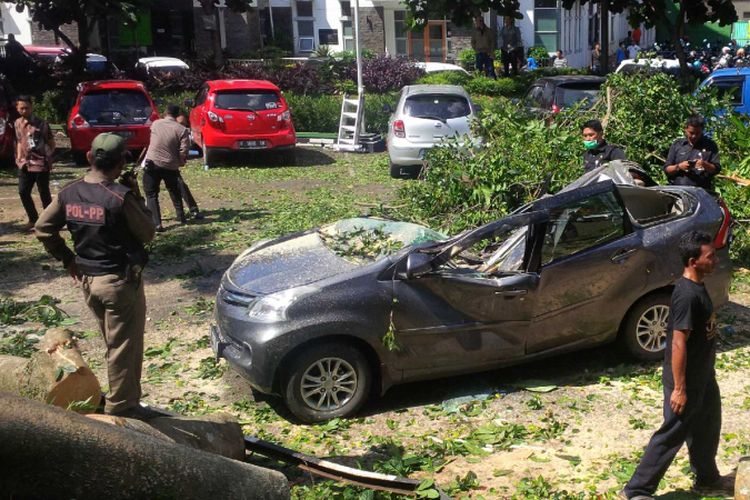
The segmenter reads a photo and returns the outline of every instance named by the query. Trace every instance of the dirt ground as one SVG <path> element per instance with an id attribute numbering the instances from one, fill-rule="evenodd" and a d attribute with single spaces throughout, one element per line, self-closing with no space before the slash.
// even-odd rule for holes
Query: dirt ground
<path id="1" fill-rule="evenodd" d="M 395 201 L 400 182 L 389 179 L 385 157 L 336 154 L 317 149 L 303 149 L 295 166 L 279 165 L 269 158 L 251 159 L 246 167 L 224 167 L 205 172 L 195 160 L 183 172 L 207 218 L 179 228 L 165 192 L 161 204 L 168 231 L 158 236 L 145 277 L 148 313 L 143 381 L 146 402 L 193 414 L 222 410 L 237 415 L 248 432 L 306 452 L 382 471 L 433 479 L 455 497 L 484 498 L 612 498 L 632 472 L 640 452 L 661 420 L 660 366 L 634 364 L 608 346 L 504 370 L 395 387 L 382 398 L 369 403 L 359 418 L 312 426 L 294 424 L 273 398 L 255 397 L 249 385 L 223 364 L 213 364 L 207 334 L 218 281 L 235 256 L 255 240 L 309 227 Z M 28 302 L 47 294 L 60 300 L 59 306 L 74 319 L 84 353 L 102 383 L 107 384 L 103 345 L 93 318 L 58 263 L 47 257 L 33 235 L 20 231 L 24 221 L 13 172 L 0 171 L 0 296 Z M 718 460 L 721 472 L 730 472 L 741 456 L 750 455 L 750 327 L 750 272 L 737 268 L 730 303 L 720 313 L 725 332 L 718 364 L 718 375 L 723 397 L 723 428 Z M 288 470 L 297 498 L 357 498 L 356 489 L 310 480 L 308 476 Z M 688 492 L 691 480 L 686 452 L 683 448 L 660 487 L 661 499 L 697 498 Z M 53 191 L 85 171 L 64 164 L 53 173 Z M 541 385 L 544 392 L 526 389 Z"/>

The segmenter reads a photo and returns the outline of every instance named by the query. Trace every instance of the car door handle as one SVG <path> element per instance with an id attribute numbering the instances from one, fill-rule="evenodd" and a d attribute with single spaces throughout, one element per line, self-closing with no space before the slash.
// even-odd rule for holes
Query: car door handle
<path id="1" fill-rule="evenodd" d="M 522 296 L 526 294 L 527 294 L 527 290 L 526 290 L 520 289 L 522 290 L 504 290 L 494 291 L 495 295 L 497 295 L 507 297 L 511 297 Z"/>
<path id="2" fill-rule="evenodd" d="M 636 252 L 637 248 L 632 248 L 630 249 L 624 249 L 617 252 L 612 256 L 610 260 L 614 263 L 620 262 L 628 259 L 632 255 Z"/>

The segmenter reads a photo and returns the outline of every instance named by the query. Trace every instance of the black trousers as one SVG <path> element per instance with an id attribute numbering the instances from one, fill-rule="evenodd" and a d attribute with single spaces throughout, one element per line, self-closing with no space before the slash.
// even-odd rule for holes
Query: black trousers
<path id="1" fill-rule="evenodd" d="M 721 424 L 721 404 L 719 387 L 713 376 L 706 384 L 703 390 L 695 393 L 689 392 L 686 407 L 682 415 L 678 416 L 672 412 L 669 404 L 672 388 L 664 387 L 664 422 L 652 437 L 636 470 L 624 489 L 629 498 L 638 495 L 652 496 L 683 443 L 687 443 L 691 468 L 698 482 L 705 484 L 715 482 L 720 476 L 715 459 L 719 444 Z"/>
<path id="2" fill-rule="evenodd" d="M 51 203 L 52 199 L 49 186 L 50 172 L 29 172 L 25 166 L 24 168 L 18 170 L 18 190 L 21 201 L 27 215 L 29 222 L 34 223 L 38 220 L 38 212 L 36 208 L 31 194 L 34 184 L 36 184 L 44 209 Z"/>
<path id="3" fill-rule="evenodd" d="M 168 191 L 176 213 L 178 220 L 185 223 L 185 216 L 182 203 L 181 194 L 178 182 L 179 175 L 179 171 L 155 167 L 146 169 L 143 174 L 143 186 L 146 197 L 146 205 L 152 213 L 152 216 L 155 226 L 161 226 L 161 215 L 158 195 L 160 190 L 160 185 L 163 180 Z"/>
<path id="4" fill-rule="evenodd" d="M 519 70 L 522 66 L 523 54 L 523 48 L 515 48 L 509 51 L 504 49 L 501 50 L 501 61 L 503 65 L 504 72 L 504 76 L 509 76 L 509 68 L 512 64 L 513 70 L 513 75 L 518 75 Z"/>
<path id="5" fill-rule="evenodd" d="M 182 198 L 185 202 L 188 209 L 192 212 L 198 212 L 199 210 L 196 202 L 187 184 L 184 180 L 179 171 L 178 172 L 177 180 L 180 192 Z"/>

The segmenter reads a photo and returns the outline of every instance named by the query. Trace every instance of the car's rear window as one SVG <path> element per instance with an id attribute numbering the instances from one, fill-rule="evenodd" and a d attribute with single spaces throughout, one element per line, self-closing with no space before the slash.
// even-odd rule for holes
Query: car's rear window
<path id="1" fill-rule="evenodd" d="M 599 85 L 593 84 L 569 84 L 571 85 L 557 86 L 555 93 L 555 103 L 560 107 L 570 107 L 584 101 L 583 106 L 587 108 L 591 106 L 599 93 Z"/>
<path id="2" fill-rule="evenodd" d="M 92 125 L 144 124 L 149 118 L 153 110 L 147 97 L 142 91 L 125 89 L 118 90 L 96 90 L 88 92 L 81 97 L 79 110 L 79 114 Z"/>
<path id="3" fill-rule="evenodd" d="M 257 89 L 259 90 L 237 90 L 217 92 L 214 105 L 217 109 L 256 111 L 277 109 L 282 107 L 281 97 L 273 90 Z"/>
<path id="4" fill-rule="evenodd" d="M 422 94 L 408 97 L 404 105 L 404 113 L 408 116 L 419 118 L 428 118 L 444 120 L 467 116 L 472 112 L 468 100 L 464 97 L 459 95 L 439 94 Z"/>

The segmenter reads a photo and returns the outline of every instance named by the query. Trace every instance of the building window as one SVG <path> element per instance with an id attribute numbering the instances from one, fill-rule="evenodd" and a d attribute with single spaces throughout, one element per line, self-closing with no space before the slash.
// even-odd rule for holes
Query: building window
<path id="1" fill-rule="evenodd" d="M 395 44 L 396 42 L 396 55 L 408 55 L 407 43 L 408 37 L 408 32 L 406 26 L 406 11 L 404 10 L 394 11 Z"/>
<path id="2" fill-rule="evenodd" d="M 298 0 L 295 2 L 296 12 L 296 19 L 298 43 L 298 52 L 312 52 L 315 47 L 315 38 L 313 14 L 313 2 L 310 0 Z"/>
<path id="3" fill-rule="evenodd" d="M 560 25 L 559 10 L 556 0 L 535 0 L 534 5 L 534 45 L 539 46 L 543 46 L 549 52 L 554 52 L 558 50 L 559 46 Z"/>
<path id="4" fill-rule="evenodd" d="M 341 13 L 342 17 L 350 18 L 352 15 L 351 6 L 351 2 L 349 1 L 341 1 Z"/>
<path id="5" fill-rule="evenodd" d="M 743 13 L 743 19 L 750 19 L 750 12 L 746 11 L 744 12 Z"/>
<path id="6" fill-rule="evenodd" d="M 355 49 L 354 39 L 352 25 L 352 21 L 342 21 L 343 43 L 343 51 L 354 51 Z"/>

